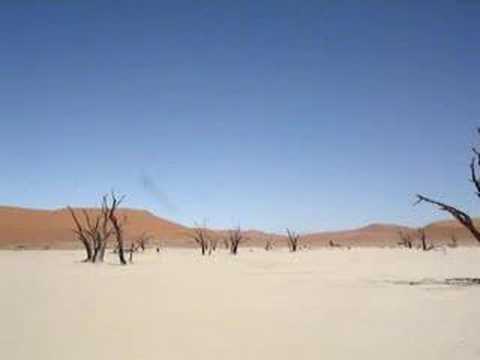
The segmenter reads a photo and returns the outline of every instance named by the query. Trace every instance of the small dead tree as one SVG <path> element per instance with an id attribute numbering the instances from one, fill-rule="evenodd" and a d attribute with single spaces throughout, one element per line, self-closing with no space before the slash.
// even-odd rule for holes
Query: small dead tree
<path id="1" fill-rule="evenodd" d="M 265 240 L 265 244 L 264 249 L 267 251 L 269 251 L 273 249 L 274 242 L 273 238 L 269 236 Z"/>
<path id="2" fill-rule="evenodd" d="M 200 247 L 202 256 L 204 256 L 208 250 L 208 246 L 209 242 L 206 229 L 203 227 L 197 227 L 192 229 L 193 233 L 191 235 L 194 240 Z"/>
<path id="3" fill-rule="evenodd" d="M 132 241 L 130 246 L 129 253 L 129 263 L 133 263 L 133 254 L 137 251 L 137 247 L 134 241 Z"/>
<path id="4" fill-rule="evenodd" d="M 237 228 L 229 231 L 228 238 L 230 253 L 233 255 L 237 255 L 239 245 L 243 238 L 243 236 L 240 227 Z"/>
<path id="5" fill-rule="evenodd" d="M 153 236 L 148 234 L 145 232 L 143 232 L 138 238 L 136 242 L 136 246 L 135 250 L 136 252 L 139 248 L 143 253 L 145 251 L 147 247 L 149 242 L 153 239 Z"/>
<path id="6" fill-rule="evenodd" d="M 424 228 L 420 228 L 419 230 L 418 228 L 418 234 L 421 244 L 422 250 L 424 251 L 428 251 L 433 249 L 434 248 L 433 244 L 427 245 L 427 236 L 426 231 Z"/>
<path id="7" fill-rule="evenodd" d="M 332 240 L 329 240 L 329 246 L 334 248 L 338 248 L 342 247 L 341 245 L 336 243 Z"/>
<path id="8" fill-rule="evenodd" d="M 436 206 L 439 210 L 447 212 L 465 227 L 473 236 L 480 243 L 480 229 L 478 229 L 473 220 L 467 213 L 453 206 L 430 198 L 417 193 L 417 200 L 415 205 L 425 202 Z M 477 170 L 480 168 L 480 152 L 475 147 L 472 149 L 473 153 L 473 157 L 470 163 L 470 179 L 474 186 L 477 197 L 480 197 L 480 177 Z M 480 128 L 476 130 L 480 135 Z"/>
<path id="9" fill-rule="evenodd" d="M 451 241 L 447 246 L 451 248 L 455 248 L 458 247 L 458 241 L 454 233 L 453 235 L 452 233 L 451 237 Z"/>
<path id="10" fill-rule="evenodd" d="M 216 251 L 217 246 L 218 242 L 218 238 L 217 237 L 212 235 L 213 236 L 208 237 L 208 255 L 212 255 L 212 253 Z"/>
<path id="11" fill-rule="evenodd" d="M 399 231 L 400 241 L 398 244 L 409 249 L 412 249 L 413 247 L 413 242 L 412 237 L 408 233 L 401 231 Z"/>
<path id="12" fill-rule="evenodd" d="M 288 246 L 291 252 L 296 252 L 298 248 L 300 240 L 300 235 L 291 230 L 287 228 L 287 230 L 286 228 L 287 236 Z"/>

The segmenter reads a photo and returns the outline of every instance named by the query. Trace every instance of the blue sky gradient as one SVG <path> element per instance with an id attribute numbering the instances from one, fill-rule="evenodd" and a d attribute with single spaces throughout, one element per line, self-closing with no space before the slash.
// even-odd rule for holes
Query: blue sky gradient
<path id="1" fill-rule="evenodd" d="M 391 222 L 418 225 L 446 217 L 427 206 L 412 208 L 416 191 L 456 203 L 477 215 L 479 208 L 467 178 L 470 147 L 476 143 L 475 128 L 480 125 L 480 2 L 471 0 L 445 1 L 193 1 L 123 1 L 26 0 L 0 2 L 0 165 L 0 204 L 52 209 L 68 205 L 93 206 L 103 192 L 114 189 L 127 195 L 126 206 L 150 209 L 156 214 L 188 225 L 206 220 L 213 227 L 237 226 L 282 232 L 286 225 L 303 232 L 357 227 L 372 222 Z"/>

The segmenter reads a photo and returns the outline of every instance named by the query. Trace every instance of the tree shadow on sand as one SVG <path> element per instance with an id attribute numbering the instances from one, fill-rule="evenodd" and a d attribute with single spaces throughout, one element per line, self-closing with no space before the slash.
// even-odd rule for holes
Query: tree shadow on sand
<path id="1" fill-rule="evenodd" d="M 480 286 L 480 278 L 461 277 L 457 278 L 449 278 L 440 280 L 434 279 L 425 279 L 414 281 L 399 280 L 391 281 L 387 281 L 387 283 L 395 285 L 420 286 L 444 286 L 461 287 Z"/>

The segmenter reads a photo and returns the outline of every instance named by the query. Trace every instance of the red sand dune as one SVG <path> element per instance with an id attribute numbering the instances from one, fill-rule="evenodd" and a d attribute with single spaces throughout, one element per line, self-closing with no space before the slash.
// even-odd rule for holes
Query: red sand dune
<path id="1" fill-rule="evenodd" d="M 0 248 L 72 248 L 81 246 L 72 231 L 73 224 L 70 214 L 66 209 L 54 210 L 36 210 L 12 207 L 0 207 Z M 322 246 L 328 246 L 330 241 L 341 246 L 396 246 L 400 239 L 399 231 L 409 232 L 415 238 L 416 230 L 403 226 L 384 224 L 374 224 L 359 229 L 343 231 L 317 233 L 305 235 L 302 244 L 313 247 Z M 139 236 L 144 232 L 152 236 L 154 243 L 164 246 L 176 246 L 181 247 L 196 246 L 190 235 L 191 231 L 189 228 L 158 217 L 147 211 L 142 210 L 120 209 L 119 216 L 127 216 L 126 235 L 127 241 Z M 426 227 L 428 239 L 436 244 L 445 244 L 451 242 L 451 236 L 455 235 L 460 244 L 469 245 L 476 244 L 475 239 L 459 224 L 453 220 L 433 223 Z M 244 231 L 245 244 L 249 246 L 263 246 L 267 238 L 272 238 L 275 247 L 286 245 L 286 238 L 282 235 L 275 235 L 253 230 Z M 212 231 L 219 237 L 227 236 L 227 230 Z M 88 209 L 91 214 L 99 211 L 95 209 Z M 80 214 L 79 209 L 75 209 Z"/>
<path id="2" fill-rule="evenodd" d="M 0 207 L 0 247 L 5 248 L 19 247 L 34 248 L 50 247 L 55 248 L 69 248 L 81 246 L 72 230 L 74 225 L 70 214 L 67 209 L 53 210 L 37 210 L 9 207 Z M 120 218 L 126 216 L 127 220 L 125 231 L 127 240 L 139 236 L 145 232 L 152 235 L 157 242 L 163 242 L 167 245 L 176 245 L 181 246 L 190 241 L 187 228 L 169 221 L 159 218 L 147 211 L 126 209 L 122 209 L 117 212 Z M 88 209 L 88 213 L 98 213 L 98 209 Z M 82 215 L 79 209 L 74 209 L 81 219 Z"/>

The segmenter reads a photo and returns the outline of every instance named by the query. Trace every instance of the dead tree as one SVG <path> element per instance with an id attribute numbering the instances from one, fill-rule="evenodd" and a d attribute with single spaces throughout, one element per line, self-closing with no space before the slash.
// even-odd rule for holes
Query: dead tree
<path id="1" fill-rule="evenodd" d="M 237 228 L 229 231 L 228 238 L 230 253 L 233 255 L 237 255 L 239 245 L 243 238 L 243 236 L 240 227 Z"/>
<path id="2" fill-rule="evenodd" d="M 203 257 L 206 253 L 208 249 L 208 244 L 209 242 L 206 229 L 201 227 L 197 227 L 192 229 L 193 230 L 193 234 L 191 235 L 196 243 L 200 246 L 202 255 Z"/>
<path id="3" fill-rule="evenodd" d="M 451 248 L 456 248 L 458 245 L 458 241 L 454 233 L 453 235 L 452 233 L 451 237 L 451 241 L 447 246 Z"/>
<path id="4" fill-rule="evenodd" d="M 415 205 L 424 202 L 431 204 L 439 208 L 439 210 L 447 212 L 463 225 L 473 236 L 480 243 L 480 231 L 475 224 L 472 218 L 465 212 L 453 206 L 427 197 L 419 194 L 417 194 L 417 200 Z M 475 148 L 472 149 L 474 155 L 470 163 L 470 179 L 474 186 L 477 197 L 480 197 L 480 177 L 477 170 L 480 168 L 480 152 Z M 480 135 L 480 128 L 476 130 Z"/>
<path id="5" fill-rule="evenodd" d="M 265 240 L 265 244 L 264 249 L 267 251 L 269 251 L 273 249 L 273 247 L 274 241 L 272 237 L 267 237 Z"/>
<path id="6" fill-rule="evenodd" d="M 138 238 L 136 242 L 136 246 L 135 250 L 136 252 L 139 248 L 143 253 L 145 251 L 148 244 L 152 239 L 153 237 L 145 232 L 143 232 Z"/>
<path id="7" fill-rule="evenodd" d="M 136 252 L 137 248 L 137 247 L 134 241 L 132 241 L 130 246 L 129 253 L 129 263 L 133 263 L 133 254 Z"/>
<path id="8" fill-rule="evenodd" d="M 87 256 L 84 262 L 103 262 L 106 248 L 108 241 L 112 234 L 112 228 L 109 223 L 108 214 L 110 209 L 106 200 L 104 196 L 101 208 L 99 212 L 93 211 L 90 212 L 85 209 L 80 210 L 83 216 L 83 222 L 79 220 L 74 210 L 70 206 L 68 209 L 71 215 L 75 225 L 74 231 L 84 246 L 87 254 Z"/>
<path id="9" fill-rule="evenodd" d="M 287 228 L 286 230 L 287 234 L 287 236 L 288 246 L 291 252 L 295 252 L 297 251 L 300 240 L 300 235 L 291 230 Z"/>
<path id="10" fill-rule="evenodd" d="M 210 236 L 209 238 L 208 236 L 208 255 L 212 255 L 212 253 L 216 251 L 217 246 L 218 242 L 218 238 L 214 236 Z"/>
<path id="11" fill-rule="evenodd" d="M 401 246 L 403 246 L 409 249 L 412 249 L 413 247 L 413 242 L 411 237 L 408 233 L 401 231 L 399 231 L 399 235 L 401 240 L 398 244 Z"/>
<path id="12" fill-rule="evenodd" d="M 332 240 L 329 240 L 329 245 L 330 247 L 339 248 L 341 247 L 341 245 L 336 243 Z"/>
<path id="13" fill-rule="evenodd" d="M 124 257 L 122 231 L 123 222 L 119 221 L 116 215 L 116 212 L 124 197 L 119 198 L 112 192 L 110 201 L 108 195 L 103 195 L 100 210 L 89 211 L 86 209 L 82 209 L 83 221 L 81 221 L 74 210 L 70 207 L 67 208 L 71 215 L 75 226 L 74 232 L 82 243 L 86 251 L 87 256 L 84 262 L 93 262 L 91 263 L 103 262 L 106 250 L 110 239 L 115 235 L 120 261 L 122 264 L 126 264 Z"/>
<path id="14" fill-rule="evenodd" d="M 98 249 L 98 253 L 97 258 L 98 256 L 99 261 L 103 262 L 105 254 L 109 239 L 113 236 L 114 232 L 114 228 L 111 223 L 109 216 L 112 208 L 109 204 L 107 195 L 102 196 L 102 201 L 101 208 L 99 217 L 100 219 L 100 224 L 98 228 L 99 230 L 99 238 L 102 239 L 99 245 Z M 114 212 L 117 209 L 113 209 Z"/>
<path id="15" fill-rule="evenodd" d="M 91 243 L 86 231 L 78 219 L 74 211 L 71 207 L 67 207 L 71 215 L 73 220 L 76 227 L 73 231 L 77 236 L 78 238 L 82 243 L 85 249 L 86 253 L 86 258 L 82 261 L 85 262 L 92 262 L 93 258 L 93 251 Z"/>
<path id="16" fill-rule="evenodd" d="M 125 265 L 128 263 L 125 259 L 123 233 L 123 228 L 127 218 L 123 218 L 123 221 L 119 220 L 116 212 L 119 206 L 122 202 L 125 196 L 119 197 L 113 192 L 111 194 L 111 204 L 109 208 L 108 217 L 112 224 L 116 241 L 116 245 L 118 252 L 119 260 L 121 265 Z"/>
<path id="17" fill-rule="evenodd" d="M 427 241 L 426 240 L 427 238 L 426 231 L 424 228 L 420 228 L 419 230 L 418 228 L 418 235 L 421 242 L 421 246 L 423 251 L 428 251 L 433 249 L 434 248 L 433 244 L 427 245 Z"/>

